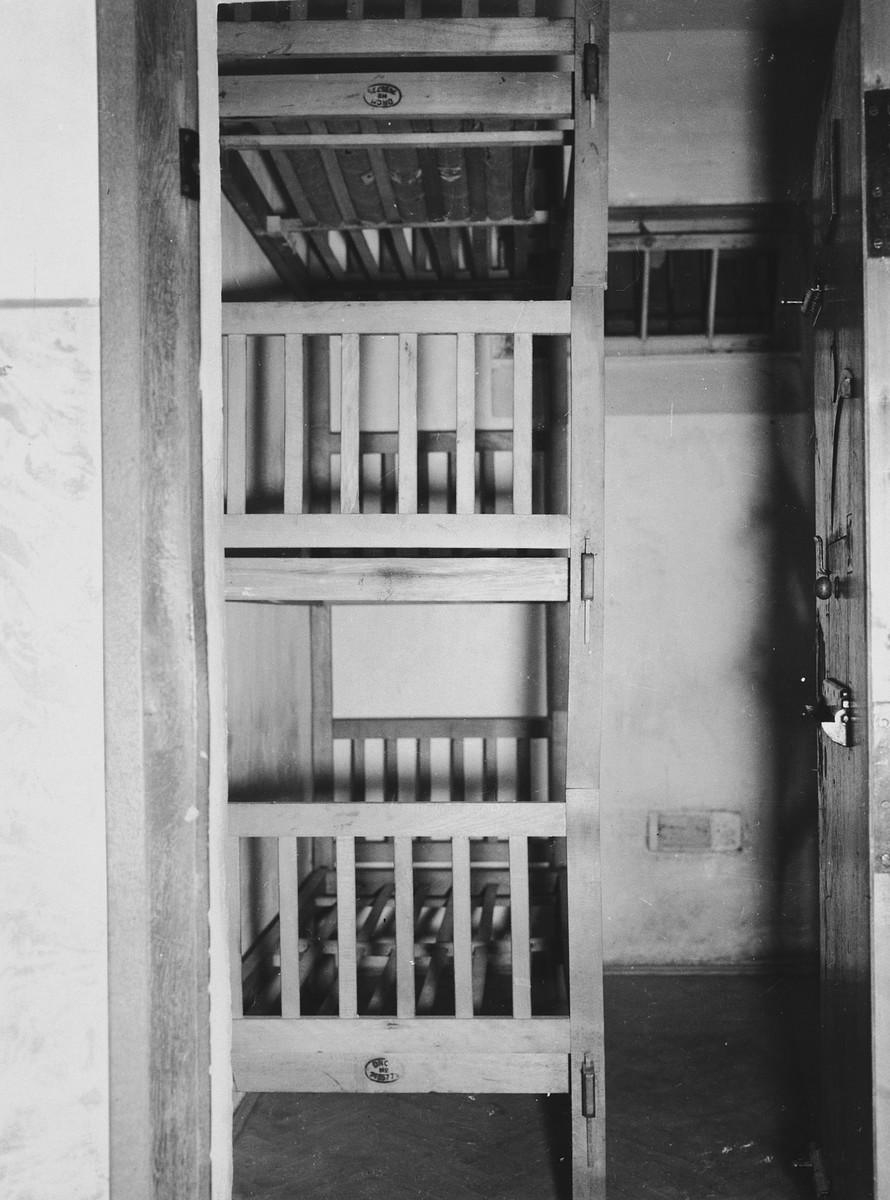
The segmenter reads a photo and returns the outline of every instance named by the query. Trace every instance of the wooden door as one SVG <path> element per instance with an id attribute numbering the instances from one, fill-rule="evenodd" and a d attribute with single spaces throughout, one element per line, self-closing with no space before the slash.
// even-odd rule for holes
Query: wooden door
<path id="1" fill-rule="evenodd" d="M 881 208 L 883 190 L 890 194 L 888 171 L 863 170 L 868 156 L 890 164 L 890 92 L 880 88 L 890 66 L 890 12 L 881 0 L 845 4 L 836 43 L 831 78 L 819 126 L 814 169 L 813 282 L 804 302 L 805 319 L 813 321 L 812 360 L 816 431 L 817 643 L 818 672 L 822 1030 L 821 1157 L 830 1196 L 885 1196 L 889 1186 L 887 967 L 890 822 L 888 762 L 890 715 L 890 652 L 886 632 L 890 603 L 888 559 L 888 420 L 890 276 Z"/>

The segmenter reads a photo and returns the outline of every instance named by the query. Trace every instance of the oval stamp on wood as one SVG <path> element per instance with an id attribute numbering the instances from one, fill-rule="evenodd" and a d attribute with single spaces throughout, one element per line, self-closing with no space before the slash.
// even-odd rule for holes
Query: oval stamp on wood
<path id="1" fill-rule="evenodd" d="M 375 82 L 368 85 L 363 94 L 364 102 L 374 108 L 392 108 L 399 104 L 402 98 L 402 93 L 396 85 L 384 82 Z"/>
<path id="2" fill-rule="evenodd" d="M 366 1076 L 371 1082 L 382 1084 L 394 1083 L 402 1077 L 403 1069 L 400 1063 L 393 1059 L 381 1056 L 369 1060 L 365 1065 L 364 1071 Z"/>

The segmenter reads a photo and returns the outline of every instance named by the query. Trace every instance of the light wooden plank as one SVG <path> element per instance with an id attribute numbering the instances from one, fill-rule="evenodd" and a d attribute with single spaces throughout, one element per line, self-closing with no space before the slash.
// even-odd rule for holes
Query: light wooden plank
<path id="1" fill-rule="evenodd" d="M 530 908 L 528 865 L 528 842 L 526 838 L 513 836 L 509 840 L 510 868 L 510 930 L 512 953 L 512 1007 L 513 1017 L 523 1019 L 531 1016 Z"/>
<path id="2" fill-rule="evenodd" d="M 342 334 L 342 346 L 340 392 L 340 509 L 343 514 L 359 513 L 361 468 L 359 440 L 360 417 L 359 402 L 360 339 L 357 333 Z"/>
<path id="3" fill-rule="evenodd" d="M 312 791 L 313 802 L 330 803 L 333 796 L 332 684 L 332 636 L 330 607 L 314 604 L 310 610 L 311 733 Z M 314 867 L 330 867 L 333 863 L 333 844 L 329 837 L 314 843 L 312 849 Z"/>
<path id="4" fill-rule="evenodd" d="M 357 1018 L 356 884 L 355 875 L 355 843 L 353 837 L 336 837 L 336 876 L 337 904 L 340 915 L 337 932 L 338 952 L 338 1012 L 339 1018 Z"/>
<path id="5" fill-rule="evenodd" d="M 720 250 L 715 248 L 710 250 L 709 281 L 706 332 L 709 343 L 713 344 L 715 332 L 716 310 Z"/>
<path id="6" fill-rule="evenodd" d="M 453 957 L 454 965 L 455 1013 L 456 1018 L 472 1017 L 473 1011 L 471 878 L 470 861 L 470 838 L 465 835 L 452 838 L 452 891 L 454 902 Z M 462 817 L 469 806 L 464 805 L 461 811 L 461 828 L 467 830 Z"/>
<path id="7" fill-rule="evenodd" d="M 246 510 L 246 485 L 247 373 L 246 336 L 235 334 L 226 337 L 227 372 L 226 376 L 226 513 L 231 514 L 243 514 Z"/>
<path id="8" fill-rule="evenodd" d="M 304 462 L 305 458 L 304 419 L 304 379 L 303 340 L 301 335 L 285 335 L 285 425 L 284 448 L 284 511 L 291 514 L 302 513 L 304 505 Z"/>
<path id="9" fill-rule="evenodd" d="M 387 72 L 384 82 L 395 90 L 387 94 L 397 99 L 395 105 L 381 110 L 400 119 L 463 118 L 470 112 L 476 118 L 555 120 L 570 118 L 572 101 L 571 76 L 567 73 L 547 71 L 501 72 L 432 72 Z M 315 74 L 307 75 L 222 75 L 219 92 L 221 120 L 259 117 L 304 119 L 317 117 L 361 119 L 368 116 L 369 106 L 376 111 L 373 87 L 381 82 L 379 74 Z"/>
<path id="10" fill-rule="evenodd" d="M 306 602 L 367 603 L 565 602 L 568 597 L 568 561 L 563 558 L 473 558 L 285 559 L 227 559 L 225 595 L 228 601 L 291 603 Z"/>
<path id="11" fill-rule="evenodd" d="M 269 60 L 339 56 L 360 57 L 479 56 L 572 55 L 574 45 L 574 26 L 570 19 L 512 18 L 506 19 L 465 19 L 431 18 L 419 20 L 375 19 L 352 25 L 340 21 L 252 22 L 241 26 L 221 21 L 218 26 L 218 52 L 221 63 L 254 58 Z"/>
<path id="12" fill-rule="evenodd" d="M 336 1050 L 312 1055 L 272 1047 L 259 1054 L 254 1046 L 256 1021 L 236 1022 L 232 1061 L 235 1086 L 240 1091 L 384 1093 L 545 1094 L 565 1092 L 568 1076 L 565 1056 L 560 1054 L 494 1054 L 483 1050 L 470 1054 L 465 1051 L 439 1055 L 432 1053 L 400 1054 L 397 1060 L 401 1073 L 398 1079 L 383 1084 L 374 1082 L 366 1072 L 366 1067 L 372 1070 L 372 1059 L 383 1055 L 370 1049 L 349 1056 Z M 442 1023 L 438 1018 L 425 1018 L 426 1025 Z M 250 1036 L 242 1036 L 243 1026 L 250 1026 Z M 368 1021 L 382 1019 L 369 1017 L 361 1020 L 362 1027 Z M 332 1023 L 331 1017 L 325 1020 L 330 1031 Z M 340 1042 L 338 1026 L 336 1044 Z"/>
<path id="13" fill-rule="evenodd" d="M 335 739 L 407 738 L 420 739 L 441 738 L 445 739 L 480 738 L 547 738 L 549 731 L 549 719 L 545 717 L 522 717 L 476 717 L 462 718 L 450 717 L 416 718 L 335 718 L 333 722 L 333 735 Z"/>
<path id="14" fill-rule="evenodd" d="M 282 1017 L 298 1017 L 300 1013 L 299 911 L 299 885 L 296 841 L 292 839 L 279 839 L 278 846 L 280 956 Z"/>
<path id="15" fill-rule="evenodd" d="M 417 414 L 417 334 L 401 334 L 399 342 L 398 484 L 398 514 L 417 514 L 418 419 Z"/>
<path id="16" fill-rule="evenodd" d="M 456 353 L 456 444 L 455 467 L 456 489 L 456 510 L 458 514 L 473 514 L 475 507 L 475 337 L 468 333 L 457 334 Z"/>
<path id="17" fill-rule="evenodd" d="M 438 333 L 500 333 L 569 334 L 571 330 L 571 303 L 566 301 L 426 301 L 421 304 L 414 301 L 301 302 L 284 300 L 267 302 L 232 302 L 223 304 L 222 330 L 224 334 L 272 335 L 300 332 L 306 334 L 336 334 L 349 332 L 371 334 Z"/>
<path id="18" fill-rule="evenodd" d="M 365 514 L 346 516 L 331 514 L 309 514 L 301 516 L 282 514 L 251 514 L 224 518 L 225 549 L 290 548 L 324 549 L 354 545 L 365 549 L 425 547 L 431 549 L 499 549 L 506 546 L 524 550 L 564 550 L 570 547 L 570 526 L 567 516 L 492 514 L 457 515 L 453 514 Z"/>
<path id="19" fill-rule="evenodd" d="M 530 334 L 516 334 L 514 338 L 513 369 L 514 380 L 513 397 L 513 511 L 517 514 L 530 514 L 532 510 L 532 339 Z"/>
<path id="20" fill-rule="evenodd" d="M 241 847 L 239 838 L 230 836 L 227 848 L 227 875 L 226 879 L 228 923 L 229 963 L 232 1008 L 233 1018 L 241 1017 L 243 1013 L 242 956 L 241 895 Z"/>
<path id="21" fill-rule="evenodd" d="M 415 1009 L 414 931 L 413 843 L 412 838 L 403 836 L 394 838 L 394 867 L 396 918 L 395 922 L 397 986 L 397 1013 L 399 1018 L 413 1017 Z"/>
<path id="22" fill-rule="evenodd" d="M 286 1058 L 295 1053 L 323 1054 L 331 1050 L 332 1029 L 336 1028 L 338 1047 L 344 1054 L 396 1056 L 418 1054 L 446 1055 L 487 1051 L 497 1055 L 522 1057 L 537 1054 L 562 1054 L 564 1063 L 570 1047 L 570 1023 L 567 1017 L 537 1017 L 527 1020 L 504 1017 L 474 1017 L 463 1019 L 396 1018 L 384 1016 L 334 1026 L 330 1020 L 305 1016 L 299 1019 L 288 1020 L 278 1017 L 259 1017 L 240 1023 L 239 1030 L 248 1025 L 254 1033 L 242 1036 L 242 1046 L 252 1045 L 260 1058 L 279 1049 Z"/>
<path id="23" fill-rule="evenodd" d="M 568 130 L 512 130 L 492 129 L 487 131 L 423 132 L 370 131 L 357 133 L 310 133 L 296 134 L 242 133 L 221 135 L 220 142 L 222 149 L 348 149 L 352 148 L 375 149 L 420 146 L 428 148 L 446 146 L 485 148 L 491 146 L 566 146 L 571 144 L 573 134 Z M 477 221 L 466 224 L 474 225 L 502 223 L 498 221 L 485 222 Z M 288 229 L 288 223 L 283 221 L 272 229 Z M 636 248 L 642 235 L 638 235 L 636 241 L 630 248 Z M 632 235 L 625 235 L 623 241 L 632 242 Z"/>
<path id="24" fill-rule="evenodd" d="M 278 802 L 233 802 L 228 805 L 229 832 L 231 837 L 309 837 L 346 836 L 373 838 L 402 837 L 451 838 L 458 819 L 464 840 L 470 837 L 562 837 L 566 831 L 565 805 L 558 803 L 534 802 L 523 804 L 487 804 L 483 802 L 463 802 L 457 816 L 452 805 L 447 803 L 358 804 L 327 802 L 304 803 L 282 800 Z"/>

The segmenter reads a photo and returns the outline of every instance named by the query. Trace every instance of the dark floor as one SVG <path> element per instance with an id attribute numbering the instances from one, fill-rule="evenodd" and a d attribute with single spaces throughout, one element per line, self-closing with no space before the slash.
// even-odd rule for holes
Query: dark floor
<path id="1" fill-rule="evenodd" d="M 607 1127 L 609 1200 L 712 1200 L 793 1200 L 814 1195 L 811 1171 L 794 1163 L 804 1159 L 814 1128 L 817 1001 L 815 981 L 807 977 L 638 975 L 606 978 Z M 235 1200 L 496 1200 L 563 1200 L 570 1195 L 567 1098 L 520 1096 L 262 1095 L 235 1141 Z"/>

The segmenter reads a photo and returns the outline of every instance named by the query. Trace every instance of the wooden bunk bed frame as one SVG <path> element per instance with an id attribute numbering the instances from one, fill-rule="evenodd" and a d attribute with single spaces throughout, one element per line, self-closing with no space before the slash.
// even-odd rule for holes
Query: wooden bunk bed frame
<path id="1" fill-rule="evenodd" d="M 573 21 L 530 17 L 221 23 L 224 183 L 237 210 L 296 298 L 224 304 L 227 600 L 308 605 L 311 613 L 311 785 L 305 794 L 234 798 L 230 806 L 229 888 L 235 1085 L 239 1091 L 571 1092 L 574 1197 L 605 1196 L 604 1082 L 598 792 L 602 662 L 603 302 L 606 268 L 606 7 L 580 5 Z M 331 605 L 450 602 L 545 605 L 547 637 L 547 713 L 528 717 L 334 718 L 331 691 Z M 529 217 L 417 218 L 413 226 L 394 195 L 386 219 L 362 218 L 345 182 L 343 149 L 367 152 L 384 202 L 387 156 L 409 145 L 440 153 L 488 148 L 515 173 L 515 153 L 559 144 L 570 161 L 560 227 L 565 247 L 547 298 L 527 298 L 528 241 L 523 232 L 506 278 L 494 272 L 489 225 L 512 230 Z M 283 387 L 277 430 L 284 462 L 280 495 L 261 497 L 251 473 L 251 429 L 259 394 L 252 365 L 259 354 L 277 356 Z M 242 946 L 242 879 L 252 838 L 276 845 L 278 915 L 252 946 Z M 392 429 L 368 429 L 362 415 L 364 339 L 392 338 L 399 376 Z M 452 428 L 425 428 L 418 417 L 419 365 L 429 338 L 448 346 L 456 404 Z M 510 428 L 487 428 L 477 422 L 476 389 L 487 338 L 498 338 L 512 360 Z M 293 163 L 315 152 L 335 186 L 346 253 L 338 256 Z M 293 217 L 270 211 L 264 161 L 300 200 Z M 334 58 L 374 58 L 373 73 L 307 70 Z M 422 299 L 422 277 L 431 275 L 461 299 Z M 368 96 L 392 101 L 391 122 L 367 122 Z M 295 74 L 250 72 L 255 61 L 301 64 Z M 352 270 L 362 276 L 348 300 L 335 298 Z M 528 70 L 527 59 L 552 55 L 556 70 Z M 477 780 L 466 764 L 482 750 Z M 404 56 L 408 71 L 389 69 Z"/>

